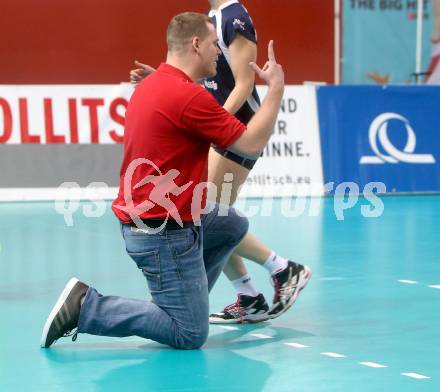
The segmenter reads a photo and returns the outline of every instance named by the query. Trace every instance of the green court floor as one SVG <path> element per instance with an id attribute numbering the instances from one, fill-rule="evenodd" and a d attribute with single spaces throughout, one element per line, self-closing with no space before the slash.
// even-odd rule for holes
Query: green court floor
<path id="1" fill-rule="evenodd" d="M 279 253 L 311 266 L 314 272 L 312 279 L 292 309 L 276 320 L 259 324 L 226 327 L 212 326 L 207 344 L 199 351 L 179 351 L 136 337 L 121 339 L 79 335 L 77 342 L 62 338 L 49 350 L 39 349 L 40 335 L 44 322 L 60 291 L 71 276 L 76 276 L 103 293 L 148 299 L 145 281 L 125 252 L 118 225 L 108 205 L 103 216 L 92 218 L 84 217 L 83 206 L 96 211 L 96 206 L 83 203 L 72 218 L 73 226 L 67 226 L 62 215 L 57 214 L 53 203 L 0 203 L 0 391 L 343 391 L 440 391 L 440 196 L 392 196 L 383 198 L 384 212 L 379 218 L 365 218 L 360 207 L 369 203 L 361 198 L 353 209 L 344 211 L 344 220 L 337 220 L 338 202 L 331 198 L 311 200 L 322 203 L 320 209 L 310 208 L 310 200 L 306 200 L 306 212 L 296 217 L 286 215 L 287 206 L 277 199 L 272 205 L 259 199 L 238 202 L 238 207 L 247 210 L 258 207 L 261 211 L 250 219 L 251 231 Z M 211 294 L 211 307 L 214 312 L 236 299 L 230 285 L 222 276 Z M 270 301 L 272 290 L 267 273 L 261 268 L 249 262 L 249 269 L 257 285 Z"/>

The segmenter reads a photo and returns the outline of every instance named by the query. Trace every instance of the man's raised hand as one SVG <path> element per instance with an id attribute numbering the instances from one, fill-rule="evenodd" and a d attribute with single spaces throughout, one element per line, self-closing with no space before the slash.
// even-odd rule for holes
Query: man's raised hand
<path id="1" fill-rule="evenodd" d="M 134 85 L 136 85 L 146 77 L 152 73 L 156 71 L 154 68 L 148 65 L 139 62 L 135 60 L 135 65 L 139 67 L 130 71 L 130 82 Z"/>
<path id="2" fill-rule="evenodd" d="M 249 64 L 256 74 L 270 87 L 275 88 L 279 88 L 284 89 L 284 72 L 281 65 L 276 62 L 274 50 L 273 40 L 271 40 L 268 45 L 268 60 L 265 64 L 262 69 L 254 62 L 249 63 Z"/>

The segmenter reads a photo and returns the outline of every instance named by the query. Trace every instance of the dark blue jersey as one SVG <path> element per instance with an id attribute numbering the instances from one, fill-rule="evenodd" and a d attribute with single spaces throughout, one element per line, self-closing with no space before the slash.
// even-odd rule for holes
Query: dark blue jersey
<path id="1" fill-rule="evenodd" d="M 232 42 L 237 34 L 240 34 L 251 41 L 257 44 L 257 35 L 251 19 L 245 7 L 236 0 L 232 0 L 227 2 L 220 6 L 218 10 L 211 10 L 209 14 L 216 28 L 219 41 L 219 46 L 222 52 L 217 63 L 217 76 L 205 80 L 205 86 L 222 107 L 235 86 L 235 82 L 230 64 L 230 55 L 229 46 Z M 260 101 L 255 86 L 253 92 L 243 106 L 239 109 L 235 115 L 241 122 L 247 124 L 258 109 L 260 105 Z"/>

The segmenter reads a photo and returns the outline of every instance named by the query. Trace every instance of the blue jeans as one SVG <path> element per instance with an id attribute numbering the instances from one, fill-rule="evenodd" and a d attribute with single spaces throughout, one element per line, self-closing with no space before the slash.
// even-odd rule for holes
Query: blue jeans
<path id="1" fill-rule="evenodd" d="M 209 307 L 208 294 L 219 276 L 228 258 L 247 232 L 248 222 L 246 218 L 239 216 L 233 208 L 229 208 L 227 216 L 218 216 L 219 205 L 215 205 L 213 211 L 203 215 L 200 228 L 196 226 L 177 230 L 164 230 L 156 234 L 147 234 L 127 225 L 122 225 L 122 232 L 128 253 L 135 262 L 146 278 L 152 298 L 152 302 L 113 296 L 103 296 L 90 286 L 81 309 L 77 332 L 96 335 L 121 337 L 134 335 L 149 339 L 181 349 L 193 349 L 201 347 L 207 339 L 209 326 Z"/>

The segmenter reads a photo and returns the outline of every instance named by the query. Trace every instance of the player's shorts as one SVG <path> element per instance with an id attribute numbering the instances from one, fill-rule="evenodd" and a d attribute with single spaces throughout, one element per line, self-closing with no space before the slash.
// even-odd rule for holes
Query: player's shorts
<path id="1" fill-rule="evenodd" d="M 258 159 L 250 158 L 243 157 L 233 152 L 226 150 L 220 148 L 216 146 L 213 146 L 214 150 L 221 155 L 226 158 L 236 163 L 249 170 L 251 171 Z"/>

